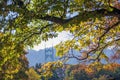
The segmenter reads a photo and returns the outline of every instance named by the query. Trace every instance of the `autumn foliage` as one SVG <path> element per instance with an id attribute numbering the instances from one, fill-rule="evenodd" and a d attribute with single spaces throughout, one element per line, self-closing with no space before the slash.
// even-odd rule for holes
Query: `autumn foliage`
<path id="1" fill-rule="evenodd" d="M 66 80 L 78 80 L 81 78 L 86 78 L 88 80 L 92 77 L 100 77 L 96 74 L 98 74 L 102 75 L 102 79 L 107 76 L 104 74 L 109 74 L 109 73 L 113 74 L 114 72 L 117 73 L 116 68 L 119 73 L 119 64 L 115 63 L 120 58 L 120 54 L 119 51 L 115 50 L 115 55 L 109 56 L 108 57 L 106 53 L 104 53 L 104 49 L 105 50 L 112 47 L 118 49 L 119 49 L 120 45 L 120 1 L 118 0 L 0 0 L 0 79 L 3 80 L 12 80 L 16 78 L 22 79 L 19 76 L 23 73 L 28 75 L 27 77 L 31 78 L 27 80 L 32 80 L 32 79 L 31 74 L 34 73 L 33 77 L 38 77 L 35 79 L 41 78 L 41 77 L 47 79 L 51 77 L 52 77 L 51 79 L 52 80 L 64 78 L 64 75 L 57 76 L 58 72 L 61 71 L 67 70 L 67 68 L 63 68 L 62 64 L 69 59 L 73 58 L 82 63 L 83 62 L 94 62 L 98 61 L 98 63 L 90 63 L 86 65 L 85 64 L 81 71 L 79 64 L 75 66 L 70 67 L 70 71 L 68 68 L 68 70 L 65 77 Z M 59 62 L 50 62 L 42 65 L 42 71 L 41 68 L 39 72 L 36 73 L 33 69 L 29 69 L 23 64 L 28 64 L 27 60 L 25 56 L 26 55 L 25 50 L 29 48 L 33 48 L 34 46 L 39 44 L 43 41 L 47 41 L 51 38 L 57 37 L 58 33 L 63 31 L 70 32 L 72 39 L 65 41 L 63 41 L 55 46 L 56 50 L 56 56 L 60 57 L 61 61 Z M 74 53 L 68 54 L 71 49 L 78 51 L 80 55 L 75 55 Z M 104 64 L 104 65 L 100 63 L 103 59 L 107 62 L 110 64 Z M 110 59 L 112 63 L 109 62 L 109 61 Z M 40 76 L 36 74 L 39 73 Z M 51 76 L 55 76 L 57 77 L 53 77 Z"/>

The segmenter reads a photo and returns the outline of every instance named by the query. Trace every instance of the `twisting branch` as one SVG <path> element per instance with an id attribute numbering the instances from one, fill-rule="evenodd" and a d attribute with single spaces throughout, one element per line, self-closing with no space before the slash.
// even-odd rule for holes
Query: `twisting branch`
<path id="1" fill-rule="evenodd" d="M 74 56 L 76 55 L 72 54 L 66 57 L 70 58 L 74 58 L 78 60 L 84 60 L 88 58 L 90 53 L 94 51 L 98 50 L 98 49 L 100 46 L 100 42 L 103 37 L 112 29 L 119 25 L 120 24 L 120 20 L 114 24 L 106 29 L 103 33 L 98 39 L 99 40 L 95 48 L 92 49 L 86 52 L 86 56 L 83 58 L 78 57 L 80 56 Z M 119 41 L 120 39 L 119 37 L 118 39 L 116 39 L 102 47 L 101 49 L 102 49 L 96 58 L 97 59 L 90 59 L 93 60 L 98 60 L 104 49 L 105 48 L 109 45 L 113 43 L 115 41 Z"/>
<path id="2" fill-rule="evenodd" d="M 106 34 L 112 29 L 118 25 L 120 24 L 120 19 L 118 22 L 111 26 L 106 29 L 102 35 L 98 38 L 99 40 L 99 42 L 102 38 L 102 37 L 106 36 L 104 35 Z"/>
<path id="3" fill-rule="evenodd" d="M 117 23 L 106 29 L 104 33 L 99 37 L 99 41 L 98 44 L 100 47 L 100 42 L 101 40 L 109 31 L 115 27 L 120 24 L 120 19 Z M 105 48 L 109 45 L 115 41 L 119 41 L 120 39 L 119 37 L 118 39 L 116 39 L 114 40 L 102 47 L 102 49 L 98 55 L 95 60 L 99 59 L 99 58 L 102 53 L 104 48 Z M 98 48 L 98 47 L 97 46 L 97 48 Z"/>

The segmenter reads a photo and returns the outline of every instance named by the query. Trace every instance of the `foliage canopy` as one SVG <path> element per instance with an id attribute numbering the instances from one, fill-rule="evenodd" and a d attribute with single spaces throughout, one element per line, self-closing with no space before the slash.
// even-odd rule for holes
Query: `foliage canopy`
<path id="1" fill-rule="evenodd" d="M 63 57 L 64 55 L 68 58 L 75 58 L 78 60 L 98 60 L 99 58 L 103 58 L 108 59 L 106 55 L 103 52 L 103 50 L 111 46 L 113 46 L 117 48 L 118 51 L 120 44 L 120 4 L 119 0 L 1 0 L 0 3 L 0 72 L 3 73 L 12 74 L 10 73 L 15 73 L 20 69 L 19 58 L 22 54 L 25 54 L 25 48 L 29 46 L 31 47 L 36 44 L 40 43 L 43 40 L 47 41 L 49 37 L 50 38 L 56 37 L 57 33 L 58 32 L 65 31 L 69 31 L 72 35 L 74 38 L 65 42 L 62 42 L 56 46 L 58 56 Z M 67 54 L 70 49 L 75 49 L 81 51 L 79 56 L 75 56 L 74 54 L 69 55 Z M 5 65 L 10 68 L 3 69 Z"/>

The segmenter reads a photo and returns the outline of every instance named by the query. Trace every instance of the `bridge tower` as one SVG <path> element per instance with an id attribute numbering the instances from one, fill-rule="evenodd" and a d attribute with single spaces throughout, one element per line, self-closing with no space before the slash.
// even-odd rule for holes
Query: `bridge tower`
<path id="1" fill-rule="evenodd" d="M 52 44 L 52 48 L 46 48 L 46 43 L 45 45 L 45 63 L 50 61 L 54 61 L 55 60 L 54 53 L 54 49 Z"/>

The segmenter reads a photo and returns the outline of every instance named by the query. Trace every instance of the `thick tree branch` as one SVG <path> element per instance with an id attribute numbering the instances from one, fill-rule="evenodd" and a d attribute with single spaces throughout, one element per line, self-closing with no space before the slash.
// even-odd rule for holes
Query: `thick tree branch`
<path id="1" fill-rule="evenodd" d="M 79 15 L 77 15 L 71 18 L 67 19 L 65 19 L 53 16 L 45 15 L 47 16 L 42 17 L 38 15 L 37 17 L 40 19 L 49 21 L 54 22 L 60 24 L 65 24 L 73 20 L 78 20 L 80 22 L 81 21 L 85 21 L 89 19 L 89 18 L 93 18 L 93 17 L 97 18 L 97 17 L 110 16 L 120 16 L 120 10 L 116 8 L 112 7 L 113 11 L 109 11 L 105 9 L 101 9 L 90 11 L 84 11 L 83 13 L 79 13 Z M 89 16 L 92 15 L 94 16 Z M 101 16 L 99 16 L 99 15 L 100 15 Z"/>

